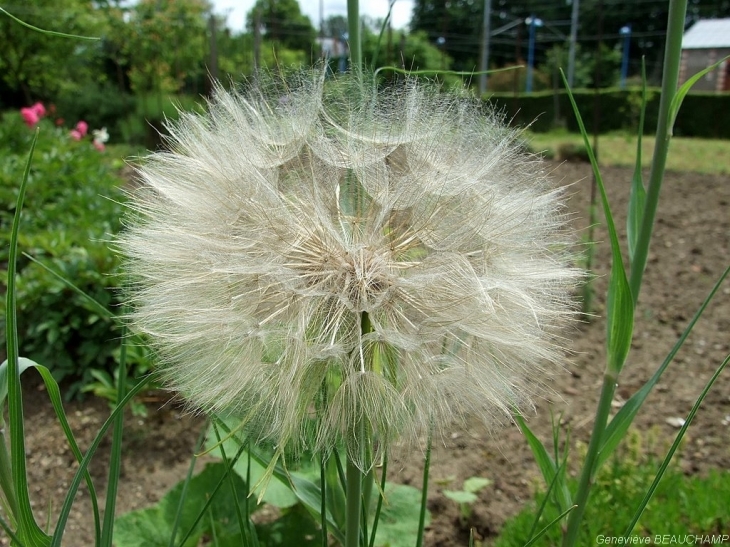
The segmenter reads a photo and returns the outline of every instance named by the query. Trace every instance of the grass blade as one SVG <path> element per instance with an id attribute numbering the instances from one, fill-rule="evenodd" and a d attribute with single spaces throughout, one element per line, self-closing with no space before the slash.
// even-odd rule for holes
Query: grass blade
<path id="1" fill-rule="evenodd" d="M 420 507 L 418 531 L 417 536 L 416 547 L 421 547 L 423 543 L 423 539 L 425 528 L 425 519 L 428 491 L 428 484 L 430 469 L 432 442 L 432 429 L 429 429 L 425 459 L 424 464 L 422 488 L 422 493 Z"/>
<path id="2" fill-rule="evenodd" d="M 183 509 L 188 490 L 189 485 L 193 475 L 198 452 L 202 447 L 204 443 L 206 432 L 208 428 L 207 421 L 202 430 L 195 445 L 196 447 L 193 452 L 181 493 L 172 528 L 171 535 L 168 547 L 174 547 L 178 528 L 179 528 Z"/>
<path id="3" fill-rule="evenodd" d="M 687 94 L 697 81 L 710 72 L 722 65 L 727 61 L 730 60 L 730 55 L 729 55 L 702 70 L 688 79 L 683 85 L 679 87 L 671 102 L 669 116 L 670 119 L 668 129 L 670 137 L 673 133 L 673 127 L 682 103 Z"/>
<path id="4" fill-rule="evenodd" d="M 82 459 L 82 453 L 76 441 L 65 414 L 59 387 L 48 368 L 26 358 L 19 358 L 19 369 L 21 374 L 30 368 L 35 368 L 43 379 L 48 395 L 60 424 L 69 444 L 70 449 L 79 463 Z M 95 539 L 98 546 L 100 537 L 100 521 L 97 497 L 93 483 L 88 471 L 84 476 L 89 492 L 92 505 L 92 511 L 95 527 Z M 8 380 L 8 360 L 0 366 L 0 408 L 7 394 Z"/>
<path id="5" fill-rule="evenodd" d="M 116 417 L 121 413 L 129 402 L 140 392 L 146 387 L 151 378 L 147 376 L 131 389 L 115 408 L 99 430 L 86 453 L 81 461 L 72 481 L 61 509 L 59 517 L 50 543 L 50 547 L 60 547 L 64 529 L 66 525 L 71 508 L 82 478 L 87 472 L 88 466 L 92 458 L 99 446 L 106 432 L 115 421 Z"/>
<path id="6" fill-rule="evenodd" d="M 550 485 L 557 480 L 556 489 L 561 511 L 573 505 L 570 492 L 564 479 L 564 475 L 558 478 L 559 472 L 559 468 L 549 454 L 543 443 L 538 439 L 530 429 L 521 415 L 517 414 L 515 419 L 520 429 L 525 436 L 528 443 L 538 464 L 546 484 Z"/>
<path id="7" fill-rule="evenodd" d="M 612 264 L 607 299 L 607 337 L 608 369 L 617 376 L 622 368 L 629 351 L 632 337 L 634 308 L 632 295 L 627 278 L 617 234 L 604 183 L 580 113 L 564 74 L 561 69 L 561 74 L 577 121 L 588 153 L 593 171 L 600 193 L 610 240 L 612 252 Z"/>
<path id="8" fill-rule="evenodd" d="M 528 547 L 532 545 L 546 533 L 553 526 L 577 507 L 578 506 L 573 505 L 564 511 L 549 523 L 535 536 L 531 540 L 526 543 L 524 547 Z"/>
<path id="9" fill-rule="evenodd" d="M 113 321 L 117 321 L 118 319 L 112 312 L 73 283 L 39 260 L 32 256 L 26 253 L 22 254 L 31 261 L 39 266 L 66 285 L 89 302 L 94 311 L 101 317 L 107 320 Z"/>
<path id="10" fill-rule="evenodd" d="M 598 458 L 598 468 L 607 460 L 619 444 L 645 400 L 677 353 L 682 346 L 706 308 L 730 273 L 730 265 L 722 274 L 700 306 L 663 362 L 648 381 L 625 403 L 606 428 Z"/>
<path id="11" fill-rule="evenodd" d="M 637 138 L 636 161 L 632 181 L 627 219 L 627 241 L 629 257 L 629 264 L 633 264 L 634 254 L 643 216 L 646 200 L 646 190 L 643 183 L 642 176 L 642 140 L 647 99 L 647 94 L 645 61 L 642 57 L 642 97 L 639 124 Z M 633 304 L 636 305 L 636 299 Z"/>
<path id="12" fill-rule="evenodd" d="M 98 37 L 91 37 L 69 34 L 64 33 L 60 32 L 41 29 L 27 23 L 16 17 L 1 7 L 0 6 L 0 11 L 18 23 L 27 28 L 47 35 L 60 37 L 77 39 L 86 40 L 92 40 L 96 41 L 101 39 Z"/>
<path id="13" fill-rule="evenodd" d="M 694 417 L 710 389 L 726 366 L 730 360 L 730 355 L 728 355 L 709 380 L 702 392 L 695 402 L 683 425 L 677 435 L 670 449 L 661 465 L 657 474 L 653 482 L 639 506 L 631 522 L 627 528 L 624 537 L 628 537 L 636 525 L 648 503 L 652 497 L 672 458 L 682 440 Z"/>
<path id="14" fill-rule="evenodd" d="M 18 513 L 18 536 L 25 542 L 31 545 L 47 545 L 49 538 L 39 527 L 35 520 L 30 503 L 27 479 L 23 410 L 19 363 L 19 348 L 17 326 L 17 312 L 15 298 L 15 280 L 17 264 L 18 238 L 21 215 L 30 169 L 39 131 L 35 131 L 18 194 L 12 226 L 8 257 L 6 303 L 6 347 L 8 367 L 8 417 L 10 428 L 10 457 L 12 476 Z"/>
<path id="15" fill-rule="evenodd" d="M 121 469 L 124 416 L 123 412 L 116 417 L 113 431 L 107 487 L 105 510 L 100 547 L 111 547 L 113 534 L 117 492 Z M 124 325 L 121 336 L 122 344 L 118 368 L 116 392 L 116 401 L 121 401 L 125 394 L 127 373 L 126 358 L 126 346 L 125 339 L 127 329 Z"/>

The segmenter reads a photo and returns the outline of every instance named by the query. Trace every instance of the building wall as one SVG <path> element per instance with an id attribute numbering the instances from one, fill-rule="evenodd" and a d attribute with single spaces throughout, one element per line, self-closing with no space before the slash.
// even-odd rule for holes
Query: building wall
<path id="1" fill-rule="evenodd" d="M 680 84 L 684 83 L 685 81 L 698 72 L 711 65 L 730 54 L 730 47 L 726 48 L 696 49 L 686 49 L 682 51 L 682 57 L 680 71 Z M 700 91 L 713 91 L 718 92 L 730 90 L 730 63 L 726 60 L 721 66 L 705 75 L 694 85 L 693 90 Z"/>

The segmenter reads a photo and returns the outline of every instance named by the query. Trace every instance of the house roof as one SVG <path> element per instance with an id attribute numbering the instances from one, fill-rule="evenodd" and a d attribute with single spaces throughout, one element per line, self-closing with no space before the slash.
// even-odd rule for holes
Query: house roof
<path id="1" fill-rule="evenodd" d="M 730 18 L 714 19 L 700 20 L 684 33 L 682 47 L 686 49 L 723 48 L 730 48 Z"/>

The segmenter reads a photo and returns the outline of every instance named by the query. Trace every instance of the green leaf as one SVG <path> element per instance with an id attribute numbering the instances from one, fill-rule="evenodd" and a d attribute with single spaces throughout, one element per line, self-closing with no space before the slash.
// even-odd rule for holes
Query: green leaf
<path id="1" fill-rule="evenodd" d="M 561 69 L 562 77 L 589 156 L 596 182 L 599 188 L 610 240 L 612 252 L 612 264 L 607 299 L 607 369 L 617 377 L 627 357 L 630 347 L 633 330 L 634 310 L 633 300 L 625 270 L 617 233 L 606 191 L 594 152 L 592 147 L 579 110 L 564 74 Z"/>
<path id="2" fill-rule="evenodd" d="M 463 486 L 463 490 L 467 492 L 476 493 L 492 483 L 490 479 L 479 477 L 470 477 L 464 481 Z"/>
<path id="3" fill-rule="evenodd" d="M 710 72 L 723 64 L 730 59 L 730 56 L 727 56 L 722 59 L 700 71 L 688 79 L 677 91 L 671 102 L 669 114 L 669 137 L 671 137 L 673 133 L 673 127 L 682 103 L 687 94 L 697 81 Z"/>
<path id="4" fill-rule="evenodd" d="M 417 489 L 411 486 L 386 483 L 385 494 L 385 499 L 381 513 L 375 543 L 375 547 L 412 547 L 414 538 L 418 532 L 419 524 L 419 512 L 412 509 L 420 506 L 421 492 Z M 430 513 L 426 511 L 426 524 L 430 524 Z"/>
<path id="5" fill-rule="evenodd" d="M 475 493 L 466 491 L 458 491 L 444 490 L 443 492 L 444 496 L 460 504 L 471 504 L 475 503 L 479 499 Z"/>
<path id="6" fill-rule="evenodd" d="M 598 456 L 596 468 L 600 468 L 621 442 L 633 420 L 649 394 L 658 382 L 664 372 L 686 340 L 698 320 L 724 281 L 730 273 L 730 265 L 716 282 L 712 289 L 700 306 L 663 362 L 648 381 L 626 402 L 610 422 L 605 430 Z"/>
<path id="7" fill-rule="evenodd" d="M 282 516 L 271 522 L 263 524 L 257 526 L 257 531 L 260 542 L 267 547 L 287 547 L 291 546 L 316 547 L 322 545 L 322 534 L 321 530 L 311 516 L 300 503 L 283 511 Z M 231 545 L 231 547 L 239 547 L 241 543 Z"/>
<path id="8" fill-rule="evenodd" d="M 20 375 L 30 368 L 35 368 L 41 376 L 45 384 L 48 395 L 60 424 L 69 444 L 71 450 L 78 462 L 82 461 L 82 455 L 69 424 L 64 411 L 59 387 L 49 369 L 29 359 L 20 357 L 18 361 Z M 100 536 L 100 521 L 96 491 L 88 471 L 84 476 L 90 495 L 95 527 L 95 535 L 98 545 Z M 7 360 L 0 365 L 0 427 L 3 427 L 2 412 L 7 394 L 9 364 Z M 0 485 L 5 493 L 9 492 L 8 485 L 4 482 L 5 477 L 0 477 Z M 12 498 L 8 496 L 12 504 L 16 503 L 14 494 Z"/>
<path id="9" fill-rule="evenodd" d="M 515 420 L 526 438 L 547 485 L 555 484 L 556 496 L 559 502 L 561 511 L 572 506 L 572 502 L 571 495 L 566 483 L 564 474 L 560 472 L 555 462 L 551 457 L 543 444 L 528 427 L 524 419 L 521 415 L 517 414 Z"/>
<path id="10" fill-rule="evenodd" d="M 154 506 L 122 515 L 116 519 L 114 540 L 117 547 L 168 547 L 183 492 L 185 481 L 180 481 Z M 181 521 L 183 526 L 192 524 L 206 505 L 226 471 L 225 463 L 214 463 L 207 465 L 201 473 L 193 477 L 188 483 L 185 501 L 182 507 Z M 236 501 L 228 488 L 221 488 L 216 492 L 213 500 L 208 509 L 214 514 L 216 526 L 216 533 L 219 537 L 226 536 L 236 536 L 240 538 L 240 533 L 234 507 Z M 203 535 L 211 532 L 210 525 L 206 519 L 201 519 L 188 539 L 183 543 L 183 547 L 195 547 Z M 235 474 L 229 474 L 235 485 L 239 503 L 244 504 L 247 490 L 243 480 Z"/>
<path id="11" fill-rule="evenodd" d="M 730 355 L 728 355 L 721 364 L 707 383 L 702 392 L 695 402 L 692 408 L 661 465 L 653 482 L 640 503 L 632 520 L 623 536 L 627 537 L 630 535 L 637 523 L 648 503 L 651 499 L 673 456 L 680 444 L 693 419 L 713 384 L 730 361 Z"/>
<path id="12" fill-rule="evenodd" d="M 90 37 L 63 33 L 55 31 L 46 30 L 38 28 L 23 21 L 11 14 L 1 7 L 0 6 L 0 11 L 18 23 L 27 28 L 50 36 L 54 36 L 84 40 L 100 40 L 100 37 Z"/>
<path id="13" fill-rule="evenodd" d="M 16 509 L 18 513 L 15 517 L 18 526 L 17 535 L 25 543 L 35 546 L 47 546 L 50 539 L 37 525 L 30 502 L 27 475 L 22 394 L 20 380 L 15 279 L 16 275 L 19 230 L 23 204 L 33 156 L 40 130 L 36 130 L 27 159 L 17 197 L 11 230 L 8 255 L 6 299 L 6 326 L 7 379 L 6 388 L 8 399 L 8 413 L 10 429 L 10 461 Z"/>
<path id="14" fill-rule="evenodd" d="M 638 131 L 637 132 L 637 145 L 635 169 L 632 178 L 632 182 L 627 219 L 627 238 L 629 257 L 629 264 L 632 265 L 636 245 L 641 227 L 646 200 L 646 190 L 643 183 L 642 176 L 642 140 L 647 99 L 646 75 L 644 58 L 642 58 L 642 98 Z"/>

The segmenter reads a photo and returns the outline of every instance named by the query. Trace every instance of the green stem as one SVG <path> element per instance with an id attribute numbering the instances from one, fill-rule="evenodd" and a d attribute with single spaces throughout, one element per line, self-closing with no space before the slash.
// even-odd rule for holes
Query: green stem
<path id="1" fill-rule="evenodd" d="M 670 108 L 677 89 L 681 56 L 681 49 L 687 5 L 687 0 L 670 0 L 667 36 L 663 72 L 663 77 L 656 138 L 649 183 L 644 210 L 629 281 L 634 304 L 637 302 L 648 255 L 648 251 L 666 163 L 671 136 L 670 119 Z"/>
<path id="2" fill-rule="evenodd" d="M 578 489 L 574 503 L 577 507 L 572 511 L 568 520 L 567 530 L 563 539 L 563 547 L 571 547 L 577 544 L 579 529 L 593 483 L 594 473 L 598 455 L 601 445 L 602 437 L 606 427 L 616 385 L 617 376 L 607 370 L 604 375 L 603 384 L 587 454 L 582 470 Z"/>
<path id="3" fill-rule="evenodd" d="M 348 26 L 351 69 L 353 74 L 360 76 L 362 69 L 362 49 L 359 10 L 359 0 L 348 0 L 347 5 Z"/>
<path id="4" fill-rule="evenodd" d="M 419 518 L 419 524 L 416 547 L 422 547 L 425 527 L 425 520 L 428 491 L 428 487 L 430 471 L 430 466 L 432 446 L 432 427 L 428 434 L 426 453 L 425 457 L 423 473 L 421 500 Z"/>
<path id="5" fill-rule="evenodd" d="M 358 547 L 361 535 L 360 530 L 361 502 L 363 473 L 348 455 L 346 467 L 346 481 L 347 485 L 346 504 L 346 540 L 345 547 Z"/>

